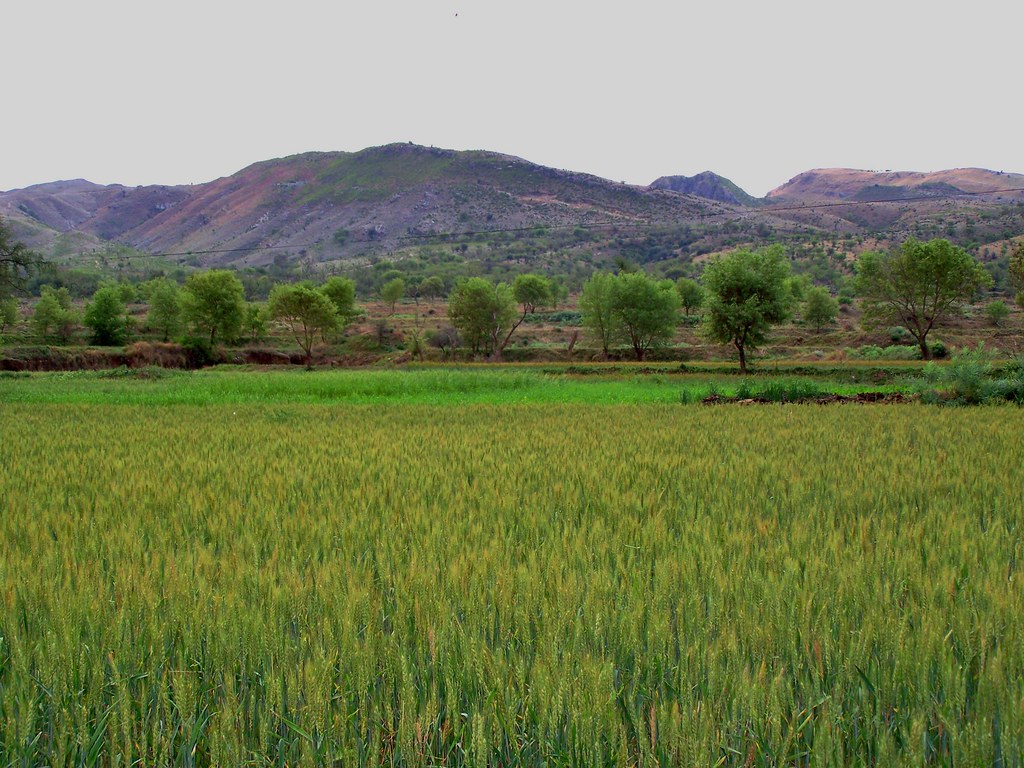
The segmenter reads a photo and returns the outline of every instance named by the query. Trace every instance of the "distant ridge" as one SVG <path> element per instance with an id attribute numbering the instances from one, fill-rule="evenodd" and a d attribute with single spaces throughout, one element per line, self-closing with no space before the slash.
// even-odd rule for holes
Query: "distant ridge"
<path id="1" fill-rule="evenodd" d="M 869 171 L 840 168 L 808 170 L 768 193 L 766 199 L 771 202 L 786 201 L 859 200 L 899 199 L 910 197 L 946 196 L 960 194 L 1024 188 L 1024 174 L 1012 173 L 975 168 L 955 169 L 932 172 L 886 171 Z"/>
<path id="2" fill-rule="evenodd" d="M 520 259 L 546 253 L 555 259 L 573 248 L 581 260 L 624 255 L 638 263 L 699 256 L 737 245 L 764 243 L 794 235 L 839 238 L 871 237 L 877 245 L 910 232 L 922 236 L 955 233 L 962 244 L 990 245 L 1024 235 L 1023 193 L 1010 190 L 1024 187 L 1024 175 L 972 168 L 925 173 L 816 168 L 795 177 L 759 200 L 710 170 L 693 176 L 664 176 L 645 187 L 616 182 L 588 174 L 545 167 L 511 155 L 480 150 L 458 151 L 407 144 L 391 144 L 352 152 L 313 152 L 254 163 L 234 174 L 202 184 L 185 186 L 103 186 L 81 179 L 58 181 L 0 193 L 0 213 L 28 245 L 60 258 L 96 253 L 112 242 L 194 265 L 263 266 L 282 259 L 310 263 L 398 257 L 439 243 L 460 254 L 455 258 Z M 531 236 L 535 242 L 524 251 L 514 241 Z"/>
<path id="3" fill-rule="evenodd" d="M 733 205 L 756 206 L 763 204 L 762 200 L 754 197 L 747 193 L 732 181 L 710 171 L 706 171 L 691 177 L 681 175 L 660 177 L 650 184 L 651 189 L 663 189 L 704 198 Z"/>
<path id="4" fill-rule="evenodd" d="M 0 216 L 6 208 L 61 232 L 84 231 L 150 252 L 182 252 L 235 249 L 222 261 L 236 260 L 251 251 L 253 261 L 268 261 L 274 257 L 260 249 L 292 247 L 307 252 L 313 243 L 318 261 L 341 258 L 370 250 L 384 251 L 401 246 L 405 239 L 450 232 L 599 224 L 685 221 L 721 210 L 714 201 L 614 182 L 591 175 L 548 168 L 508 155 L 484 151 L 454 151 L 400 143 L 353 152 L 314 152 L 256 163 L 230 176 L 190 187 L 102 187 L 85 182 L 60 182 L 0 194 Z"/>

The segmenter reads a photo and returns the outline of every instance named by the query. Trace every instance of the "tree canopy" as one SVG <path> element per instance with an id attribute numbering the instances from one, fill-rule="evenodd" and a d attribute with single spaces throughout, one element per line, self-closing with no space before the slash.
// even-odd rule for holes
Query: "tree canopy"
<path id="1" fill-rule="evenodd" d="M 1017 295 L 1017 303 L 1024 306 L 1024 242 L 1019 242 L 1009 260 L 1009 276 L 1012 289 L 1016 291 Z"/>
<path id="2" fill-rule="evenodd" d="M 704 269 L 703 282 L 706 290 L 704 318 L 702 332 L 710 341 L 733 344 L 738 353 L 741 372 L 747 372 L 747 352 L 767 342 L 771 327 L 782 322 L 788 317 L 791 293 L 787 282 L 789 267 L 783 248 L 777 244 L 756 251 L 738 250 L 711 263 Z"/>
<path id="3" fill-rule="evenodd" d="M 918 343 L 923 359 L 930 359 L 931 355 L 927 342 L 928 333 L 942 321 L 962 311 L 962 305 L 991 283 L 990 275 L 967 252 L 944 239 L 934 239 L 927 242 L 909 239 L 895 251 L 888 254 L 869 252 L 863 253 L 856 264 L 858 293 L 863 297 L 864 318 L 867 325 L 899 325 L 906 328 Z"/>
<path id="4" fill-rule="evenodd" d="M 335 328 L 338 322 L 338 317 L 335 305 L 325 294 L 305 284 L 275 286 L 270 295 L 267 310 L 270 317 L 285 323 L 289 328 L 304 354 L 308 363 L 311 357 L 312 347 L 317 337 Z"/>
<path id="5" fill-rule="evenodd" d="M 128 320 L 120 286 L 114 284 L 106 284 L 99 288 L 85 308 L 83 323 L 92 330 L 92 343 L 101 346 L 115 346 L 124 344 L 127 337 Z"/>
<path id="6" fill-rule="evenodd" d="M 436 275 L 432 275 L 423 279 L 419 286 L 419 293 L 428 300 L 437 299 L 444 295 L 445 286 L 442 278 Z"/>
<path id="7" fill-rule="evenodd" d="M 7 329 L 16 325 L 19 318 L 18 305 L 17 300 L 11 297 L 0 298 L 0 334 L 4 333 Z"/>
<path id="8" fill-rule="evenodd" d="M 680 302 L 675 284 L 668 280 L 656 281 L 641 272 L 622 272 L 617 275 L 606 273 L 594 273 L 584 286 L 579 305 L 583 324 L 588 333 L 601 347 L 603 355 L 607 356 L 611 347 L 623 340 L 629 344 L 637 360 L 642 360 L 653 346 L 670 340 L 678 324 L 677 312 Z"/>
<path id="9" fill-rule="evenodd" d="M 44 339 L 53 338 L 62 342 L 66 342 L 72 337 L 77 318 L 71 307 L 71 296 L 67 289 L 63 287 L 55 289 L 51 286 L 43 286 L 41 293 L 41 297 L 35 306 L 31 321 L 31 325 L 36 334 Z"/>
<path id="10" fill-rule="evenodd" d="M 517 275 L 513 282 L 512 289 L 516 302 L 522 305 L 524 315 L 536 312 L 539 307 L 550 304 L 552 299 L 552 285 L 549 279 L 541 275 L 530 273 Z"/>
<path id="11" fill-rule="evenodd" d="M 222 339 L 229 340 L 239 337 L 245 307 L 243 286 L 233 272 L 226 270 L 211 270 L 190 275 L 182 289 L 183 314 L 197 333 L 208 334 L 210 343 L 214 343 L 219 335 Z"/>
<path id="12" fill-rule="evenodd" d="M 704 290 L 701 285 L 692 279 L 684 278 L 679 278 L 676 282 L 676 289 L 685 315 L 689 316 L 693 312 L 699 309 L 703 305 L 704 299 Z"/>
<path id="13" fill-rule="evenodd" d="M 621 334 L 632 348 L 636 360 L 642 361 L 652 347 L 670 341 L 679 323 L 678 312 L 680 301 L 674 282 L 667 280 L 656 281 L 641 272 L 626 272 L 615 277 L 611 301 L 612 318 L 621 330 Z"/>
<path id="14" fill-rule="evenodd" d="M 150 328 L 159 332 L 165 342 L 181 330 L 182 308 L 180 290 L 177 284 L 167 278 L 161 278 L 151 282 L 147 287 L 149 308 L 146 323 Z"/>
<path id="15" fill-rule="evenodd" d="M 617 343 L 621 335 L 621 328 L 617 322 L 613 313 L 614 292 L 616 277 L 609 272 L 596 272 L 585 283 L 577 305 L 582 317 L 582 323 L 587 333 L 600 347 L 605 358 L 608 357 L 611 347 Z"/>
<path id="16" fill-rule="evenodd" d="M 328 297 L 335 305 L 339 326 L 347 326 L 357 316 L 357 310 L 355 302 L 355 283 L 352 279 L 338 276 L 331 276 L 319 290 Z"/>
<path id="17" fill-rule="evenodd" d="M 448 315 L 452 323 L 474 354 L 493 354 L 499 351 L 499 346 L 509 333 L 516 319 L 515 298 L 510 287 L 505 283 L 495 284 L 483 278 L 472 277 L 458 283 L 450 295 L 448 302 Z"/>
<path id="18" fill-rule="evenodd" d="M 391 305 L 390 313 L 394 315 L 396 303 L 405 295 L 406 288 L 405 281 L 400 277 L 396 277 L 389 280 L 383 284 L 380 290 L 380 295 L 382 300 Z"/>
<path id="19" fill-rule="evenodd" d="M 838 301 L 834 299 L 826 288 L 819 286 L 814 286 L 807 289 L 804 293 L 804 301 L 802 311 L 802 316 L 804 321 L 818 331 L 828 325 L 834 323 L 838 314 Z"/>
<path id="20" fill-rule="evenodd" d="M 38 268 L 41 263 L 40 257 L 15 238 L 9 226 L 0 217 L 0 299 L 14 291 L 23 289 L 27 278 Z"/>

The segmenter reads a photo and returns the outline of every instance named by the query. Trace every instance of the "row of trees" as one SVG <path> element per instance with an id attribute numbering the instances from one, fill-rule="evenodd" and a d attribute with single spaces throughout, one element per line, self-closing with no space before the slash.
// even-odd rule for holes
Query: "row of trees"
<path id="1" fill-rule="evenodd" d="M 548 278 L 535 274 L 529 273 L 516 276 L 512 284 L 492 282 L 476 276 L 459 282 L 448 298 L 448 316 L 473 354 L 486 354 L 495 359 L 499 359 L 517 330 L 529 314 L 536 312 L 539 308 L 552 304 L 556 297 L 554 285 Z"/>
<path id="2" fill-rule="evenodd" d="M 756 250 L 739 250 L 709 263 L 703 272 L 703 286 L 688 280 L 658 282 L 640 273 L 597 273 L 585 284 L 579 303 L 585 328 L 607 356 L 611 345 L 627 342 L 640 361 L 651 347 L 670 338 L 678 321 L 676 309 L 681 304 L 687 313 L 702 307 L 701 333 L 712 342 L 732 345 L 737 351 L 741 371 L 747 371 L 747 353 L 766 343 L 772 328 L 790 318 L 796 305 L 801 303 L 803 320 L 819 328 L 835 320 L 839 304 L 824 288 L 804 285 L 792 277 L 784 249 L 778 245 Z M 862 298 L 866 325 L 896 325 L 906 328 L 919 345 L 923 360 L 932 357 L 926 338 L 935 326 L 957 312 L 982 289 L 992 284 L 989 275 L 967 252 L 940 238 L 922 243 L 911 238 L 890 254 L 871 252 L 862 255 L 856 266 L 856 283 Z M 1024 247 L 1014 257 L 1015 278 L 1024 283 Z"/>
<path id="3" fill-rule="evenodd" d="M 606 357 L 615 346 L 626 345 L 641 362 L 652 348 L 669 342 L 679 326 L 681 307 L 687 316 L 703 308 L 703 331 L 710 340 L 732 344 L 738 351 L 741 368 L 746 371 L 746 353 L 766 341 L 770 327 L 788 318 L 797 295 L 802 301 L 804 319 L 820 326 L 834 320 L 839 306 L 824 288 L 809 287 L 791 279 L 785 253 L 779 245 L 757 251 L 739 251 L 709 264 L 704 273 L 703 286 L 691 280 L 656 280 L 639 271 L 596 272 L 585 284 L 578 303 L 584 329 Z M 528 274 L 518 276 L 511 285 L 473 277 L 458 284 L 449 299 L 448 316 L 471 352 L 499 359 L 513 335 L 529 313 L 551 302 L 551 282 L 540 275 Z"/>
<path id="4" fill-rule="evenodd" d="M 701 333 L 709 340 L 734 346 L 745 371 L 748 352 L 765 343 L 772 327 L 790 318 L 798 307 L 803 321 L 819 329 L 835 320 L 839 305 L 827 290 L 791 274 L 784 249 L 778 245 L 758 250 L 739 250 L 708 263 L 699 283 L 690 279 L 656 280 L 625 265 L 618 274 L 596 272 L 585 284 L 578 304 L 584 329 L 606 356 L 614 346 L 625 345 L 642 361 L 651 349 L 670 340 L 680 322 L 679 309 L 688 317 L 700 312 Z M 355 316 L 355 283 L 347 278 L 333 277 L 318 287 L 309 282 L 275 285 L 265 308 L 245 302 L 243 285 L 232 271 L 214 270 L 191 274 L 182 286 L 166 278 L 151 281 L 138 287 L 149 306 L 147 325 L 166 340 L 185 331 L 211 345 L 240 338 L 244 329 L 255 338 L 269 318 L 286 326 L 308 359 L 315 341 L 347 326 Z M 867 252 L 857 261 L 855 281 L 867 325 L 895 325 L 905 328 L 918 344 L 923 358 L 929 358 L 928 333 L 991 282 L 989 275 L 967 252 L 942 239 L 920 242 L 911 238 L 890 254 Z M 510 283 L 496 283 L 477 277 L 461 280 L 449 296 L 448 315 L 467 348 L 498 360 L 528 315 L 561 299 L 562 286 L 539 274 L 520 274 Z M 125 306 L 137 298 L 135 285 L 102 283 L 81 315 L 96 345 L 118 345 L 126 342 L 132 326 Z M 10 295 L 39 262 L 0 221 L 0 333 L 17 320 L 17 305 Z M 44 287 L 31 321 L 38 335 L 66 340 L 78 321 L 67 289 Z M 394 309 L 407 290 L 401 277 L 384 282 L 379 296 Z M 1013 286 L 1024 292 L 1024 243 L 1010 258 L 1009 274 Z M 417 297 L 433 298 L 443 296 L 444 282 L 429 276 L 417 286 Z M 997 325 L 1008 310 L 1001 304 L 990 314 Z M 420 348 L 418 321 L 413 346 Z"/>
<path id="5" fill-rule="evenodd" d="M 702 331 L 709 340 L 733 345 L 738 352 L 741 369 L 747 370 L 747 352 L 765 342 L 772 326 L 788 318 L 795 304 L 801 303 L 803 319 L 819 328 L 835 320 L 839 305 L 824 288 L 810 286 L 790 276 L 789 265 L 781 245 L 756 251 L 740 250 L 710 263 L 703 273 L 703 285 L 689 279 L 656 281 L 638 272 L 596 273 L 585 283 L 579 304 L 585 329 L 606 356 L 614 345 L 629 345 L 637 360 L 642 360 L 652 347 L 670 340 L 679 324 L 678 308 L 682 307 L 686 317 L 702 310 Z"/>
<path id="6" fill-rule="evenodd" d="M 307 283 L 277 285 L 265 307 L 245 302 L 243 285 L 232 271 L 213 270 L 192 274 L 182 286 L 163 278 L 143 284 L 140 291 L 148 306 L 146 325 L 166 341 L 185 332 L 211 346 L 221 340 L 234 341 L 244 335 L 261 336 L 267 319 L 277 320 L 289 329 L 308 358 L 315 339 L 349 324 L 356 314 L 354 282 L 346 278 L 333 277 L 317 288 Z M 116 346 L 126 343 L 133 327 L 125 305 L 137 297 L 135 287 L 125 284 L 107 283 L 100 286 L 85 307 L 80 321 L 90 330 L 92 343 L 103 346 Z M 32 329 L 41 337 L 67 341 L 79 320 L 67 289 L 45 286 L 31 318 Z M 17 307 L 13 303 L 13 315 L 8 317 L 8 300 L 0 304 L 0 325 L 14 324 Z"/>

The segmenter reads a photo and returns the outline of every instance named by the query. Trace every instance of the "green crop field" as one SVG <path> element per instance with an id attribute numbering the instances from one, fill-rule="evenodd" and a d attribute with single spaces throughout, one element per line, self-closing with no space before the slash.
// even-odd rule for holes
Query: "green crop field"
<path id="1" fill-rule="evenodd" d="M 681 405 L 678 380 L 624 379 L 619 386 L 659 396 L 552 400 L 543 388 L 616 387 L 616 381 L 548 382 L 541 374 L 507 373 L 502 397 L 443 395 L 447 372 L 421 372 L 387 386 L 364 378 L 360 397 L 341 397 L 356 380 L 293 373 L 287 383 L 215 372 L 205 379 L 128 380 L 80 376 L 0 379 L 0 766 L 71 765 L 823 766 L 828 765 L 1021 765 L 1024 755 L 1024 593 L 1021 588 L 1024 411 L 1016 407 Z M 471 384 L 449 381 L 449 392 L 470 391 Z"/>
<path id="2" fill-rule="evenodd" d="M 866 391 L 894 391 L 899 386 L 864 383 L 861 376 L 852 376 L 850 381 L 817 382 L 812 376 L 790 376 L 741 379 L 735 375 L 683 374 L 677 368 L 645 368 L 643 374 L 632 373 L 629 366 L 604 371 L 601 366 L 585 367 L 586 375 L 575 375 L 565 372 L 572 369 L 527 366 L 491 367 L 429 367 L 421 369 L 274 371 L 250 371 L 228 366 L 207 370 L 123 369 L 45 374 L 0 374 L 0 402 L 129 405 L 296 404 L 488 405 L 577 403 L 602 404 L 674 403 L 697 400 L 712 391 L 733 395 L 743 386 L 756 389 L 778 381 L 823 394 L 829 392 L 848 394 Z"/>

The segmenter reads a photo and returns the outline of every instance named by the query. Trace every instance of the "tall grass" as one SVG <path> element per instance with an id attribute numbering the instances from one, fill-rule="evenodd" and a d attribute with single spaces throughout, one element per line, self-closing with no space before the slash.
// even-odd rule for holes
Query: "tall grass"
<path id="1" fill-rule="evenodd" d="M 0 765 L 826 765 L 1019 764 L 1024 748 L 1024 594 L 1020 588 L 1022 506 L 1021 411 L 1015 408 L 701 409 L 675 406 L 329 407 L 243 405 L 178 407 L 5 405 L 0 410 Z"/>
<path id="2" fill-rule="evenodd" d="M 892 387 L 839 381 L 826 387 L 807 377 L 766 378 L 753 384 L 730 377 L 717 377 L 704 374 L 665 375 L 636 375 L 625 371 L 602 375 L 570 376 L 517 368 L 489 370 L 432 367 L 424 369 L 369 370 L 255 371 L 230 368 L 193 372 L 158 369 L 128 369 L 0 376 L 0 403 L 158 405 L 277 404 L 406 404 L 439 405 L 553 403 L 619 404 L 693 402 L 709 394 L 711 385 L 730 395 L 750 386 L 773 397 L 802 392 L 834 391 L 844 393 Z"/>

